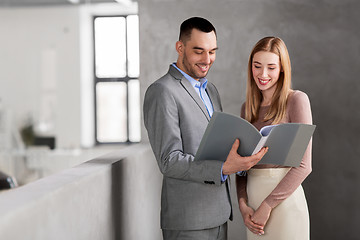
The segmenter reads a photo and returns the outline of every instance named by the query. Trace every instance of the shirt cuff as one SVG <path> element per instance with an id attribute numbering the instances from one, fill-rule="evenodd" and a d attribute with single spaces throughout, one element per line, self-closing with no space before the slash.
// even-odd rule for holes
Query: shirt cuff
<path id="1" fill-rule="evenodd" d="M 240 171 L 236 173 L 236 175 L 241 176 L 246 176 L 247 174 L 247 172 L 245 171 Z"/>
<path id="2" fill-rule="evenodd" d="M 228 176 L 229 175 L 223 175 L 222 168 L 223 170 L 223 166 L 222 164 L 221 171 L 221 181 L 224 182 L 225 182 Z"/>

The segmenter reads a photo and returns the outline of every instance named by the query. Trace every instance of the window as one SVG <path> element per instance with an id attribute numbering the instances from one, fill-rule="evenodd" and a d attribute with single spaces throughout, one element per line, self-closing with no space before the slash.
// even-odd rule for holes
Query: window
<path id="1" fill-rule="evenodd" d="M 95 73 L 95 135 L 96 143 L 113 143 L 136 142 L 140 142 L 140 88 L 138 79 L 139 75 L 139 24 L 137 15 L 130 15 L 126 16 L 117 16 L 95 17 L 94 21 Z"/>

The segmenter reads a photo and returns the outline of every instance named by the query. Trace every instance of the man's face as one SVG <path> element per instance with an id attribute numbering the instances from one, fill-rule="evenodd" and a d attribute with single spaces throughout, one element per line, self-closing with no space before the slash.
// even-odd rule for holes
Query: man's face
<path id="1" fill-rule="evenodd" d="M 216 56 L 217 45 L 216 36 L 213 31 L 209 33 L 202 32 L 193 28 L 190 39 L 185 42 L 179 41 L 177 42 L 176 46 L 179 56 L 177 63 L 177 66 L 183 71 L 192 77 L 197 80 L 206 76 L 212 64 L 215 60 Z"/>

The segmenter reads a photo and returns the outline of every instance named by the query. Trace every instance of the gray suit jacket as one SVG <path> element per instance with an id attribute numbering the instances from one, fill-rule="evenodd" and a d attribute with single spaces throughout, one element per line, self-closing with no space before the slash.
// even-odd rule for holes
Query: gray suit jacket
<path id="1" fill-rule="evenodd" d="M 188 80 L 174 67 L 170 66 L 169 72 L 164 76 L 150 85 L 145 94 L 143 110 L 144 114 L 144 121 L 148 134 L 150 143 L 163 176 L 163 181 L 161 201 L 161 228 L 176 230 L 195 230 L 216 227 L 226 222 L 232 215 L 231 202 L 229 192 L 228 182 L 221 183 L 221 170 L 223 162 L 215 160 L 194 161 L 194 157 L 210 118 L 204 104 Z M 219 95 L 213 84 L 208 83 L 207 90 L 215 111 L 222 111 Z"/>

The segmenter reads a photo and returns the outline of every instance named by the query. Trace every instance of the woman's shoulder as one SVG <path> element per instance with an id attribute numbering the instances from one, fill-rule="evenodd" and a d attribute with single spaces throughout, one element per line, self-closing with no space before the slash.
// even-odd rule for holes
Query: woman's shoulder
<path id="1" fill-rule="evenodd" d="M 289 93 L 288 104 L 290 106 L 308 104 L 310 103 L 308 95 L 304 92 L 299 90 L 291 90 L 290 95 Z"/>
<path id="2" fill-rule="evenodd" d="M 290 93 L 287 106 L 287 113 L 289 117 L 290 122 L 296 122 L 312 124 L 311 108 L 309 99 L 307 94 L 301 91 L 297 90 L 294 90 Z"/>

